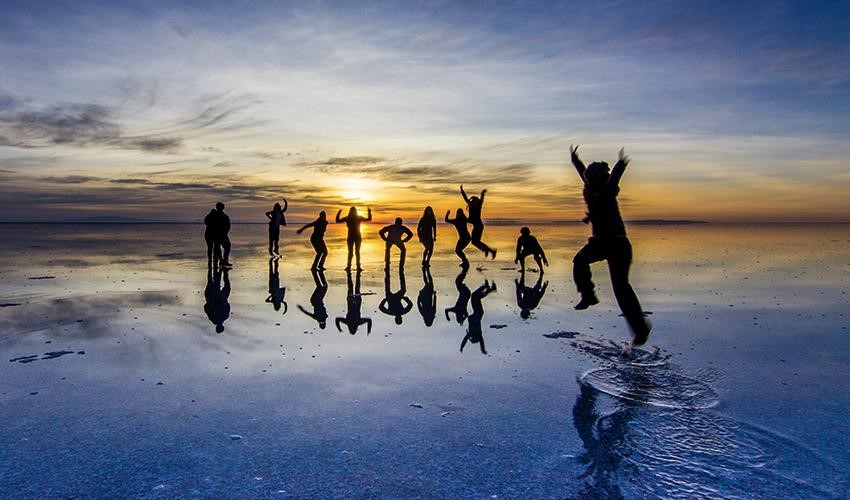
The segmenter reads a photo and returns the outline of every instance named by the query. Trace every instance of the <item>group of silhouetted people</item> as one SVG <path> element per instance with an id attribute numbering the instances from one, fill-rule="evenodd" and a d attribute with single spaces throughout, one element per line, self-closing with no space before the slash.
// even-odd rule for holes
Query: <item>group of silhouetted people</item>
<path id="1" fill-rule="evenodd" d="M 651 329 L 628 279 L 632 256 L 632 250 L 618 206 L 619 182 L 630 160 L 621 148 L 618 161 L 610 171 L 607 162 L 594 162 L 586 167 L 577 154 L 578 146 L 570 146 L 571 160 L 583 182 L 583 196 L 587 209 L 584 222 L 592 225 L 592 236 L 573 258 L 573 277 L 581 297 L 574 309 L 582 310 L 599 303 L 591 277 L 590 264 L 605 259 L 608 263 L 614 295 L 633 334 L 633 346 L 645 343 Z M 455 247 L 464 275 L 470 264 L 464 250 L 470 244 L 481 250 L 485 257 L 495 258 L 498 251 L 482 241 L 484 227 L 482 211 L 487 189 L 482 190 L 479 196 L 468 196 L 462 184 L 459 191 L 468 209 L 458 208 L 453 219 L 450 210 L 446 212 L 445 221 L 456 228 L 458 239 Z M 351 329 L 365 323 L 371 329 L 371 322 L 359 314 L 359 292 L 359 272 L 361 268 L 362 223 L 373 220 L 371 208 L 367 206 L 367 215 L 362 217 L 353 206 L 345 217 L 338 210 L 335 223 L 345 223 L 347 228 L 347 264 L 345 268 L 349 273 L 349 316 L 336 319 L 337 326 L 344 322 Z M 522 280 L 517 282 L 517 299 L 526 305 L 523 309 L 524 318 L 536 306 L 546 287 L 539 279 L 535 287 L 525 287 L 525 258 L 534 258 L 542 276 L 544 265 L 548 266 L 548 260 L 540 243 L 528 227 L 522 227 L 516 245 L 515 260 L 523 274 Z M 223 268 L 230 267 L 229 217 L 223 212 L 224 204 L 219 202 L 205 218 L 208 261 L 211 268 L 220 261 Z M 393 223 L 380 229 L 378 234 L 385 243 L 385 268 L 389 270 L 393 246 L 399 250 L 399 270 L 404 268 L 407 250 L 405 244 L 413 238 L 413 233 L 399 216 Z M 315 273 L 323 270 L 328 251 L 324 238 L 328 223 L 326 212 L 322 210 L 316 219 L 297 230 L 298 235 L 308 228 L 314 228 L 309 240 L 317 254 L 310 269 Z M 424 248 L 422 259 L 423 273 L 429 267 L 437 236 L 436 219 L 432 207 L 427 206 L 418 222 L 416 233 Z M 269 226 L 269 253 L 273 259 L 280 257 L 279 245 L 280 227 L 286 225 L 285 213 L 288 207 L 287 201 L 283 199 L 283 206 L 276 202 L 271 211 L 265 213 Z M 402 316 L 412 308 L 412 304 L 404 295 L 404 281 L 402 273 L 400 295 L 389 293 L 380 310 L 394 315 L 399 324 Z M 496 288 L 486 282 L 474 293 L 464 292 L 459 288 L 460 300 L 464 295 L 473 299 L 473 310 L 478 311 L 474 304 Z M 270 281 L 270 301 L 279 309 L 285 291 Z M 468 341 L 477 343 L 480 336 L 480 323 L 473 328 L 471 315 Z M 350 274 L 353 258 L 358 272 L 355 284 Z M 328 316 L 317 310 L 315 317 L 323 324 Z"/>

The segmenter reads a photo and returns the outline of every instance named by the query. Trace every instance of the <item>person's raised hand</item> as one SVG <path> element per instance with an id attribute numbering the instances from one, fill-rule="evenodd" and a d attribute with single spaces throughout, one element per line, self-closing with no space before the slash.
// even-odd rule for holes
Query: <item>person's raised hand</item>
<path id="1" fill-rule="evenodd" d="M 579 147 L 579 145 L 574 145 L 576 146 L 570 145 L 570 153 L 572 157 L 577 157 L 577 151 Z"/>
<path id="2" fill-rule="evenodd" d="M 618 155 L 618 160 L 625 165 L 626 165 L 630 162 L 630 158 L 624 154 L 624 147 L 619 150 Z"/>

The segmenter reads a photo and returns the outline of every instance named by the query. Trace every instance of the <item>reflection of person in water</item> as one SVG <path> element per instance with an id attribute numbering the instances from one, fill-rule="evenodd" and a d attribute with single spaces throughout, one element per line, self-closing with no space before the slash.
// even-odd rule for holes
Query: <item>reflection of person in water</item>
<path id="1" fill-rule="evenodd" d="M 470 244 L 471 238 L 467 226 L 468 220 L 462 209 L 457 209 L 455 219 L 449 219 L 450 211 L 447 211 L 445 221 L 454 225 L 458 234 L 458 241 L 455 247 L 455 252 L 461 259 L 461 267 L 466 268 L 469 266 L 469 262 L 463 250 Z"/>
<path id="2" fill-rule="evenodd" d="M 229 318 L 231 309 L 228 301 L 231 290 L 231 286 L 228 274 L 228 268 L 222 269 L 208 269 L 205 296 L 206 302 L 204 306 L 204 310 L 208 318 L 215 326 L 215 331 L 221 334 L 224 330 L 224 322 Z M 224 286 L 222 288 L 222 278 Z"/>
<path id="3" fill-rule="evenodd" d="M 285 198 L 283 208 L 279 203 L 275 203 L 272 210 L 265 213 L 269 220 L 269 255 L 280 257 L 279 249 L 280 227 L 282 226 L 286 226 L 286 220 L 284 214 L 288 207 L 288 203 Z"/>
<path id="4" fill-rule="evenodd" d="M 336 317 L 335 322 L 336 326 L 341 333 L 341 324 L 345 323 L 351 336 L 355 334 L 361 325 L 367 324 L 367 334 L 371 333 L 372 322 L 371 318 L 364 318 L 361 316 L 362 298 L 360 291 L 360 282 L 361 272 L 356 272 L 356 285 L 352 278 L 352 274 L 349 270 L 347 273 L 347 283 L 348 287 L 347 294 L 347 309 L 345 317 Z"/>
<path id="5" fill-rule="evenodd" d="M 548 281 L 541 285 L 543 278 L 543 273 L 539 274 L 534 287 L 529 287 L 525 286 L 525 279 L 526 275 L 523 271 L 519 280 L 515 280 L 517 304 L 520 309 L 520 316 L 524 319 L 529 319 L 532 310 L 538 306 L 544 295 L 548 286 Z"/>
<path id="6" fill-rule="evenodd" d="M 265 300 L 266 303 L 271 303 L 273 306 L 275 311 L 279 311 L 282 304 L 283 308 L 283 314 L 286 314 L 288 308 L 287 304 L 284 300 L 286 291 L 286 287 L 280 287 L 279 268 L 279 264 L 278 259 L 272 258 L 269 261 L 269 274 L 268 291 L 269 295 Z"/>
<path id="7" fill-rule="evenodd" d="M 430 265 L 430 260 L 433 254 L 434 245 L 436 240 L 436 219 L 432 206 L 427 206 L 424 210 L 423 214 L 417 226 L 417 234 L 420 241 L 424 247 L 422 262 L 422 266 L 426 267 Z"/>
<path id="8" fill-rule="evenodd" d="M 328 315 L 326 307 L 324 303 L 324 298 L 328 290 L 328 285 L 323 273 L 320 269 L 313 269 L 312 274 L 315 284 L 315 288 L 311 296 L 310 300 L 313 310 L 312 314 L 299 304 L 298 307 L 303 313 L 317 321 L 321 329 L 325 328 Z"/>
<path id="9" fill-rule="evenodd" d="M 536 237 L 532 236 L 529 227 L 522 227 L 520 231 L 520 235 L 517 241 L 515 263 L 521 264 L 521 271 L 525 273 L 525 258 L 532 255 L 537 265 L 541 275 L 543 273 L 543 264 L 548 265 L 548 261 L 544 252 Z"/>
<path id="10" fill-rule="evenodd" d="M 480 197 L 476 196 L 468 197 L 461 184 L 460 189 L 463 199 L 468 204 L 469 223 L 473 225 L 473 229 L 471 235 L 471 243 L 485 253 L 485 257 L 490 256 L 495 260 L 496 254 L 496 250 L 483 243 L 481 240 L 483 234 L 484 226 L 482 218 L 482 209 L 485 195 L 487 191 L 486 189 L 482 190 Z"/>
<path id="11" fill-rule="evenodd" d="M 482 301 L 489 293 L 496 291 L 496 287 L 495 283 L 491 285 L 485 279 L 485 283 L 474 291 L 471 295 L 472 314 L 469 315 L 466 335 L 461 343 L 460 350 L 462 352 L 467 342 L 480 345 L 480 349 L 483 354 L 487 354 L 484 343 L 482 328 L 481 323 L 483 318 L 484 312 Z"/>
<path id="12" fill-rule="evenodd" d="M 341 209 L 336 215 L 336 223 L 345 222 L 348 231 L 347 238 L 347 249 L 348 249 L 346 270 L 351 270 L 351 264 L 353 252 L 356 254 L 356 262 L 358 271 L 362 270 L 361 266 L 360 251 L 362 242 L 361 227 L 361 223 L 371 221 L 372 217 L 371 208 L 367 206 L 367 217 L 359 216 L 356 208 L 352 206 L 347 216 L 341 218 Z"/>
<path id="13" fill-rule="evenodd" d="M 591 275 L 590 264 L 607 259 L 614 293 L 621 310 L 633 334 L 632 346 L 637 346 L 645 343 L 650 332 L 651 326 L 644 316 L 640 303 L 629 282 L 629 270 L 632 260 L 632 250 L 618 206 L 619 182 L 629 162 L 629 158 L 620 149 L 618 161 L 609 173 L 608 164 L 604 162 L 594 162 L 586 167 L 577 154 L 578 145 L 570 148 L 572 162 L 584 183 L 583 196 L 587 206 L 587 215 L 583 222 L 592 224 L 592 235 L 588 242 L 574 257 L 573 276 L 582 298 L 574 309 L 582 310 L 599 303 Z"/>
<path id="14" fill-rule="evenodd" d="M 297 234 L 300 234 L 309 227 L 313 227 L 313 233 L 311 234 L 310 241 L 316 253 L 316 256 L 311 267 L 312 270 L 324 270 L 324 263 L 328 254 L 328 250 L 324 238 L 328 223 L 325 211 L 321 211 L 317 219 L 305 225 L 296 231 Z M 350 256 L 349 263 L 350 265 Z"/>
<path id="15" fill-rule="evenodd" d="M 458 324 L 462 325 L 468 316 L 468 305 L 471 295 L 470 289 L 468 287 L 464 282 L 468 269 L 468 267 L 463 267 L 461 271 L 454 281 L 458 292 L 458 297 L 453 307 L 445 309 L 445 318 L 450 321 L 450 313 L 454 313 Z"/>
<path id="16" fill-rule="evenodd" d="M 622 452 L 629 423 L 633 416 L 634 408 L 616 409 L 611 413 L 603 415 L 597 415 L 597 400 L 600 392 L 581 382 L 579 395 L 573 408 L 573 423 L 586 451 L 576 458 L 580 464 L 586 464 L 586 469 L 579 477 L 586 480 L 582 488 L 576 496 L 578 498 L 624 498 L 619 485 L 619 474 L 623 458 Z"/>
<path id="17" fill-rule="evenodd" d="M 425 324 L 428 327 L 432 326 L 437 312 L 437 305 L 436 301 L 437 297 L 429 267 L 424 266 L 422 270 L 423 274 L 423 286 L 419 292 L 417 301 L 417 305 L 419 312 L 422 317 Z"/>
<path id="18" fill-rule="evenodd" d="M 394 316 L 396 325 L 402 324 L 403 319 L 403 315 L 407 314 L 413 307 L 412 301 L 406 296 L 406 287 L 403 269 L 399 269 L 399 290 L 396 292 L 391 292 L 391 287 L 389 269 L 385 269 L 385 297 L 379 305 L 379 310 L 387 315 Z"/>
<path id="19" fill-rule="evenodd" d="M 390 253 L 392 245 L 398 247 L 400 251 L 400 262 L 399 267 L 403 268 L 405 263 L 406 251 L 405 243 L 410 240 L 413 236 L 412 232 L 407 227 L 403 225 L 403 220 L 400 218 L 396 218 L 394 224 L 383 227 L 379 232 L 379 236 L 386 243 L 385 250 L 385 267 L 388 269 L 390 265 Z"/>

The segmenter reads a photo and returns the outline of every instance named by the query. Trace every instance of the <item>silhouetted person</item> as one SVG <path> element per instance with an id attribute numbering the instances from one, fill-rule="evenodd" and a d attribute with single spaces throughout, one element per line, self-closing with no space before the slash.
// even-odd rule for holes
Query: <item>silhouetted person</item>
<path id="1" fill-rule="evenodd" d="M 437 312 L 437 305 L 436 301 L 437 297 L 429 267 L 425 265 L 422 269 L 424 285 L 419 292 L 417 300 L 417 305 L 419 312 L 422 317 L 425 324 L 428 327 L 432 326 Z"/>
<path id="2" fill-rule="evenodd" d="M 362 298 L 360 291 L 360 272 L 356 272 L 356 285 L 352 280 L 352 274 L 350 270 L 347 273 L 347 283 L 348 287 L 347 294 L 347 309 L 345 317 L 336 317 L 335 324 L 339 331 L 342 332 L 341 325 L 343 322 L 347 327 L 350 334 L 354 336 L 361 325 L 367 324 L 367 334 L 371 333 L 372 322 L 371 318 L 365 318 L 361 316 Z"/>
<path id="3" fill-rule="evenodd" d="M 362 236 L 360 231 L 361 223 L 371 221 L 372 217 L 371 208 L 367 207 L 368 214 L 365 218 L 358 215 L 356 208 L 352 206 L 347 216 L 343 218 L 340 217 L 341 213 L 341 208 L 336 215 L 336 223 L 345 222 L 348 230 L 347 241 L 347 247 L 348 251 L 346 271 L 351 269 L 352 251 L 356 252 L 356 257 L 357 271 L 362 270 L 361 266 L 360 251 L 362 240 Z"/>
<path id="4" fill-rule="evenodd" d="M 313 227 L 313 233 L 311 234 L 310 241 L 316 253 L 316 256 L 311 267 L 312 270 L 325 270 L 324 266 L 325 260 L 328 254 L 328 250 L 324 238 L 328 224 L 325 211 L 321 211 L 317 219 L 305 225 L 296 231 L 297 235 L 301 233 L 309 227 Z M 350 250 L 349 252 L 349 266 L 350 264 Z"/>
<path id="5" fill-rule="evenodd" d="M 466 335 L 462 341 L 460 351 L 462 352 L 467 342 L 475 344 L 479 344 L 481 352 L 487 354 L 484 343 L 482 328 L 481 324 L 484 313 L 482 299 L 492 292 L 497 290 L 495 283 L 491 286 L 486 279 L 485 283 L 474 291 L 471 295 L 471 300 L 472 314 L 469 315 Z"/>
<path id="6" fill-rule="evenodd" d="M 208 267 L 212 267 L 214 262 L 221 259 L 221 246 L 216 240 L 216 221 L 217 213 L 215 209 L 211 209 L 204 219 L 205 229 L 204 236 L 207 247 L 208 263 Z"/>
<path id="7" fill-rule="evenodd" d="M 532 255 L 542 275 L 543 271 L 543 264 L 548 265 L 548 261 L 543 250 L 536 237 L 532 236 L 529 227 L 522 227 L 520 231 L 520 235 L 517 241 L 515 263 L 521 264 L 521 271 L 525 273 L 525 258 Z"/>
<path id="8" fill-rule="evenodd" d="M 469 245 L 471 238 L 467 226 L 468 220 L 462 209 L 457 209 L 455 219 L 449 219 L 450 211 L 447 211 L 445 221 L 455 226 L 458 234 L 458 241 L 455 247 L 455 252 L 461 259 L 461 267 L 465 268 L 469 268 L 469 262 L 463 250 Z"/>
<path id="9" fill-rule="evenodd" d="M 276 311 L 279 311 L 282 304 L 283 308 L 283 314 L 286 314 L 288 307 L 285 301 L 286 287 L 280 287 L 279 268 L 278 259 L 272 258 L 269 261 L 269 276 L 268 291 L 269 295 L 265 300 L 266 303 L 271 303 Z"/>
<path id="10" fill-rule="evenodd" d="M 228 300 L 231 291 L 231 287 L 227 268 L 214 270 L 209 267 L 207 275 L 207 282 L 205 290 L 205 296 L 206 302 L 204 306 L 204 310 L 208 318 L 215 326 L 215 331 L 221 334 L 224 330 L 224 322 L 229 318 L 231 310 Z M 224 286 L 222 288 L 222 277 Z"/>
<path id="11" fill-rule="evenodd" d="M 543 272 L 540 273 L 534 286 L 530 287 L 525 286 L 525 279 L 526 275 L 523 271 L 519 280 L 515 280 L 517 304 L 520 309 L 520 315 L 524 320 L 530 317 L 531 311 L 537 308 L 545 293 L 548 286 L 548 281 L 541 285 L 543 278 Z"/>
<path id="12" fill-rule="evenodd" d="M 299 304 L 298 307 L 302 312 L 317 321 L 321 329 L 325 329 L 328 316 L 326 307 L 324 303 L 324 298 L 328 290 L 328 284 L 321 269 L 315 269 L 311 271 L 315 284 L 315 288 L 311 296 L 310 302 L 314 312 L 309 312 Z"/>
<path id="13" fill-rule="evenodd" d="M 280 203 L 275 203 L 272 210 L 265 213 L 269 220 L 269 252 L 270 256 L 280 256 L 279 250 L 280 226 L 286 226 L 286 221 L 284 213 L 288 207 L 288 203 L 286 199 L 284 199 L 284 205 L 281 209 Z"/>
<path id="14" fill-rule="evenodd" d="M 460 189 L 462 196 L 468 207 L 468 222 L 474 226 L 471 235 L 471 243 L 485 253 L 485 257 L 490 256 L 495 260 L 496 254 L 496 250 L 483 243 L 481 240 L 483 234 L 484 226 L 482 218 L 482 210 L 486 189 L 482 190 L 480 197 L 476 196 L 468 197 L 461 184 Z"/>
<path id="15" fill-rule="evenodd" d="M 587 212 L 584 222 L 592 224 L 592 234 L 587 243 L 574 257 L 573 276 L 581 298 L 575 309 L 582 310 L 599 303 L 591 276 L 590 263 L 607 260 L 614 293 L 620 308 L 633 334 L 632 346 L 644 345 L 648 337 L 651 326 L 644 316 L 640 303 L 629 282 L 629 270 L 632 259 L 632 248 L 628 239 L 618 205 L 619 182 L 629 162 L 629 158 L 624 153 L 623 148 L 619 152 L 619 159 L 610 173 L 607 162 L 594 162 L 586 167 L 579 158 L 577 152 L 578 146 L 570 147 L 572 162 L 584 183 L 583 196 L 587 206 Z"/>
<path id="16" fill-rule="evenodd" d="M 385 268 L 385 297 L 379 305 L 379 310 L 387 315 L 394 316 L 396 325 L 401 325 L 403 320 L 403 316 L 412 310 L 413 305 L 411 300 L 406 295 L 406 284 L 403 269 L 399 268 L 399 290 L 396 292 L 391 292 L 391 288 L 389 268 Z"/>
<path id="17" fill-rule="evenodd" d="M 469 267 L 462 267 L 461 271 L 455 279 L 455 283 L 458 294 L 455 304 L 453 307 L 445 309 L 445 316 L 448 321 L 451 321 L 450 313 L 454 313 L 458 324 L 462 325 L 469 315 L 467 310 L 469 301 L 472 293 L 464 281 Z"/>
<path id="18" fill-rule="evenodd" d="M 424 210 L 423 214 L 419 221 L 417 228 L 417 234 L 420 241 L 424 247 L 422 262 L 422 266 L 426 267 L 430 265 L 430 260 L 432 256 L 436 237 L 436 220 L 434 212 L 431 206 L 427 206 Z"/>
<path id="19" fill-rule="evenodd" d="M 389 269 L 390 261 L 390 253 L 392 245 L 398 247 L 400 251 L 400 262 L 399 267 L 403 268 L 405 263 L 406 253 L 405 243 L 410 240 L 413 236 L 412 232 L 407 227 L 403 225 L 403 220 L 400 218 L 396 218 L 394 224 L 383 227 L 379 232 L 379 236 L 386 243 L 385 248 L 385 266 Z"/>
<path id="20" fill-rule="evenodd" d="M 220 246 L 222 249 L 221 266 L 230 267 L 229 256 L 231 248 L 231 243 L 228 235 L 230 230 L 231 225 L 229 217 L 224 211 L 225 206 L 222 202 L 218 202 L 214 211 L 211 211 L 205 218 L 206 230 L 209 234 L 213 242 L 213 246 Z M 208 244 L 208 254 L 209 252 L 209 242 Z"/>

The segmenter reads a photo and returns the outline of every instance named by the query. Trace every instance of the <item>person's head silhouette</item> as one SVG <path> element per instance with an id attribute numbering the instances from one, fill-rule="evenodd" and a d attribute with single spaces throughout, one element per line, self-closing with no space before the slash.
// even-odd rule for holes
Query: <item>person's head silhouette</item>
<path id="1" fill-rule="evenodd" d="M 401 315 L 397 315 L 396 317 L 395 315 L 395 324 L 400 325 L 402 324 L 403 320 L 403 319 Z"/>
<path id="2" fill-rule="evenodd" d="M 215 331 L 218 333 L 222 333 L 224 330 L 225 329 L 223 323 L 220 323 L 216 325 Z"/>
<path id="3" fill-rule="evenodd" d="M 456 212 L 456 218 L 465 218 L 465 215 L 462 208 L 458 208 Z"/>
<path id="4" fill-rule="evenodd" d="M 324 211 L 320 211 L 319 215 L 319 219 L 325 220 L 326 218 L 326 212 Z"/>
<path id="5" fill-rule="evenodd" d="M 591 191 L 594 192 L 602 188 L 607 182 L 609 178 L 609 165 L 605 162 L 594 162 L 587 166 L 585 173 L 586 182 Z"/>
<path id="6" fill-rule="evenodd" d="M 225 206 L 223 202 L 217 202 L 216 205 L 216 210 L 220 212 L 224 210 Z"/>
<path id="7" fill-rule="evenodd" d="M 357 211 L 355 207 L 354 206 L 350 207 L 350 208 L 348 216 L 350 217 L 354 217 L 357 216 Z"/>
<path id="8" fill-rule="evenodd" d="M 530 316 L 530 310 L 526 309 L 522 309 L 520 313 L 521 318 L 524 319 L 528 319 Z"/>
<path id="9" fill-rule="evenodd" d="M 281 206 L 280 204 L 276 202 L 273 207 L 273 210 L 276 211 L 281 211 Z"/>
<path id="10" fill-rule="evenodd" d="M 402 218 L 398 217 L 395 220 L 395 225 L 400 226 L 404 223 L 403 222 Z"/>
<path id="11" fill-rule="evenodd" d="M 522 227 L 520 231 L 521 234 L 525 236 L 531 235 L 530 234 L 530 229 L 527 227 Z"/>
<path id="12" fill-rule="evenodd" d="M 430 206 L 426 206 L 423 213 L 423 217 L 431 219 L 431 218 L 435 218 L 435 215 L 432 207 Z"/>

